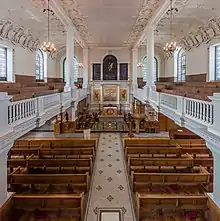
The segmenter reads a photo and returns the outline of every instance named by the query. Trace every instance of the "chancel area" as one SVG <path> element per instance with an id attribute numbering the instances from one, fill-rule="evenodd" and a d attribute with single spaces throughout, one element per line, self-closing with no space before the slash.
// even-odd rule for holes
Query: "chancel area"
<path id="1" fill-rule="evenodd" d="M 216 0 L 98 0 L 0 0 L 0 168 L 0 221 L 220 221 L 220 119 L 219 115 L 220 107 L 220 2 Z"/>

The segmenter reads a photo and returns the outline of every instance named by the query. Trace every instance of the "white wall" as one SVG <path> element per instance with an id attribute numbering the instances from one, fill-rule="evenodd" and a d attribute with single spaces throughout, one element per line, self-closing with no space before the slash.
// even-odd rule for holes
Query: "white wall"
<path id="1" fill-rule="evenodd" d="M 186 65 L 187 75 L 194 75 L 207 73 L 207 81 L 209 78 L 209 64 L 210 66 L 209 57 L 209 50 L 210 46 L 220 43 L 220 38 L 215 38 L 217 39 L 214 39 L 208 43 L 203 43 L 199 46 L 196 49 L 195 47 L 190 50 L 191 51 L 186 51 Z M 165 61 L 165 77 L 173 77 L 174 69 L 174 58 L 172 55 L 172 57 L 166 60 Z"/>
<path id="2" fill-rule="evenodd" d="M 12 58 L 12 75 L 13 75 L 12 79 L 14 80 L 15 73 L 16 74 L 20 75 L 35 76 L 35 64 L 36 52 L 33 52 L 28 49 L 24 48 L 19 45 L 13 45 L 12 43 L 5 41 L 0 40 L 0 44 L 6 47 L 10 50 L 11 50 L 13 55 Z M 47 64 L 47 74 L 44 75 L 48 77 L 53 77 L 53 78 L 57 77 L 56 70 L 56 60 L 51 60 L 53 59 L 49 58 Z"/>

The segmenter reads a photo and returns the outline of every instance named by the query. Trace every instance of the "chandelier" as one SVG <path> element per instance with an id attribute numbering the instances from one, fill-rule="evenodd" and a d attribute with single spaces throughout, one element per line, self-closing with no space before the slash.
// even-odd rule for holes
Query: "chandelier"
<path id="1" fill-rule="evenodd" d="M 48 8 L 43 10 L 44 13 L 47 13 L 48 19 L 48 27 L 47 42 L 44 42 L 42 46 L 41 45 L 41 49 L 45 52 L 48 53 L 49 56 L 53 56 L 51 55 L 57 51 L 57 50 L 54 44 L 54 42 L 53 44 L 50 40 L 50 14 L 53 15 L 54 15 L 54 14 L 53 10 L 50 9 L 49 4 L 49 0 L 48 1 Z"/>
<path id="2" fill-rule="evenodd" d="M 143 68 L 144 66 L 144 64 L 140 62 L 137 64 L 138 69 L 139 68 Z"/>
<path id="3" fill-rule="evenodd" d="M 170 8 L 167 12 L 167 13 L 165 14 L 170 15 L 170 42 L 167 42 L 164 48 L 164 52 L 168 53 L 172 53 L 176 50 L 177 46 L 177 43 L 173 41 L 172 40 L 172 26 L 173 14 L 179 10 L 177 8 L 173 8 L 172 5 L 172 0 L 170 0 Z"/>
<path id="4" fill-rule="evenodd" d="M 83 63 L 78 63 L 78 68 L 83 68 L 84 67 Z"/>

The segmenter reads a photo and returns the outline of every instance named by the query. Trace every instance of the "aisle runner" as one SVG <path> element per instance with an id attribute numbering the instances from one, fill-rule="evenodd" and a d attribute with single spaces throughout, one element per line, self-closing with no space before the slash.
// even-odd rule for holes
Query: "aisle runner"
<path id="1" fill-rule="evenodd" d="M 97 218 L 100 211 L 112 209 L 114 211 L 119 209 L 123 215 L 124 221 L 135 221 L 133 208 L 129 186 L 127 173 L 125 169 L 124 153 L 123 152 L 120 134 L 118 133 L 101 133 L 100 136 L 96 157 L 91 185 L 91 191 L 88 200 L 88 207 L 85 216 L 85 221 L 97 221 Z"/>

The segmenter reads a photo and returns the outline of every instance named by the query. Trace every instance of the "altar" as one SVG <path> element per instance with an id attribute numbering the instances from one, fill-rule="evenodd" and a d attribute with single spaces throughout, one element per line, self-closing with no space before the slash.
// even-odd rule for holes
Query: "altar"
<path id="1" fill-rule="evenodd" d="M 99 115 L 99 129 L 102 130 L 116 131 L 120 131 L 124 130 L 124 119 L 123 115 Z"/>

